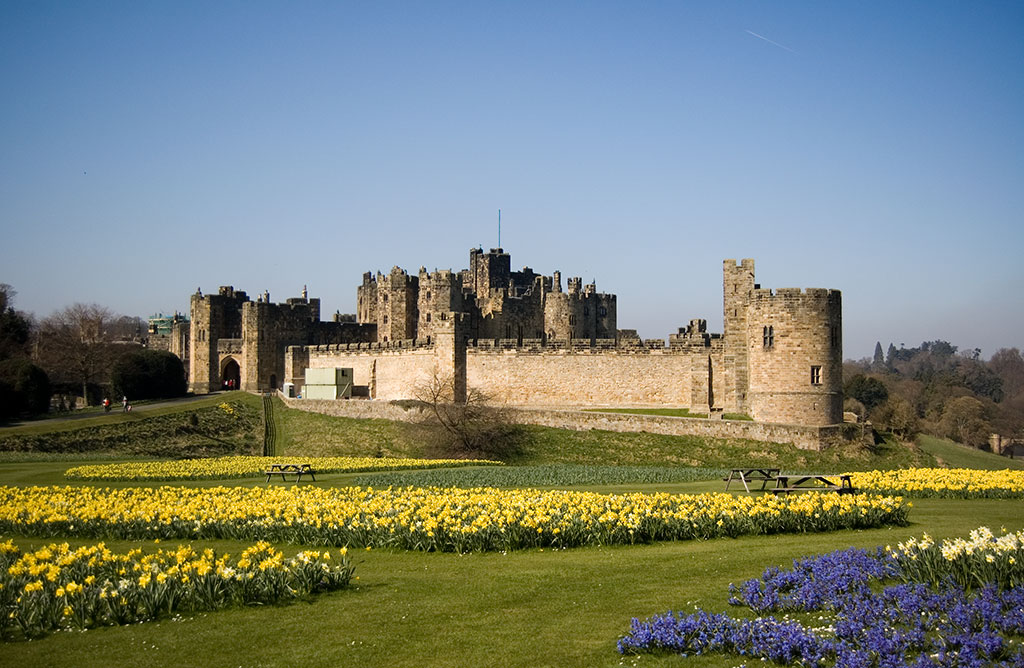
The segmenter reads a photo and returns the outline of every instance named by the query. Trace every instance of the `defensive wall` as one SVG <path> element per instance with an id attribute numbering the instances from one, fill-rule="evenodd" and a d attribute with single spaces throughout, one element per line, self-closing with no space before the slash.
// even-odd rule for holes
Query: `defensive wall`
<path id="1" fill-rule="evenodd" d="M 470 270 L 409 273 L 395 266 L 389 274 L 366 274 L 357 290 L 358 314 L 320 322 L 320 300 L 303 295 L 274 305 L 266 292 L 254 302 L 231 286 L 222 286 L 216 295 L 192 295 L 190 388 L 203 393 L 227 384 L 246 390 L 281 389 L 286 382 L 301 388 L 307 368 L 352 368 L 354 395 L 382 401 L 413 398 L 417 387 L 435 378 L 450 383 L 456 402 L 465 397 L 468 388 L 478 388 L 496 403 L 526 407 L 672 407 L 702 412 L 746 414 L 759 423 L 823 427 L 842 423 L 842 366 L 841 293 L 837 290 L 806 288 L 763 289 L 755 281 L 754 260 L 723 260 L 723 333 L 708 333 L 704 319 L 695 319 L 665 340 L 641 341 L 632 330 L 617 330 L 616 298 L 572 277 L 563 293 L 560 272 L 543 277 L 527 267 L 511 272 L 509 256 L 500 249 L 470 251 Z"/>
<path id="2" fill-rule="evenodd" d="M 708 357 L 662 346 L 619 347 L 612 340 L 600 340 L 593 346 L 583 341 L 574 343 L 527 341 L 522 346 L 514 339 L 466 341 L 464 355 L 465 385 L 483 390 L 492 401 L 503 404 L 539 406 L 670 406 L 707 411 Z M 430 381 L 436 372 L 441 377 L 440 366 L 445 362 L 458 363 L 459 356 L 438 353 L 437 347 L 452 341 L 452 337 L 438 337 L 429 345 L 413 341 L 288 347 L 285 356 L 285 380 L 301 387 L 305 368 L 352 368 L 356 394 L 384 401 L 410 398 L 410 388 Z"/>
<path id="3" fill-rule="evenodd" d="M 517 424 L 530 424 L 577 431 L 598 430 L 621 432 L 643 432 L 674 436 L 689 436 L 742 439 L 779 443 L 790 443 L 802 450 L 821 450 L 841 441 L 840 426 L 806 426 L 744 421 L 593 412 L 569 409 L 506 407 L 504 411 L 510 421 Z M 403 402 L 352 400 L 347 401 L 294 399 L 278 394 L 289 408 L 339 417 L 362 419 L 382 419 L 400 422 L 416 422 L 424 416 L 424 409 Z"/>

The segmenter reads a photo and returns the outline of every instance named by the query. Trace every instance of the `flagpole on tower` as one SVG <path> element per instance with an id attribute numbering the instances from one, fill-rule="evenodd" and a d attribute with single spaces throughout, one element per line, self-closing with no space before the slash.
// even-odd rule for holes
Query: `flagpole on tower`
<path id="1" fill-rule="evenodd" d="M 501 211 L 499 207 L 498 212 L 498 248 L 501 248 L 501 226 L 500 222 L 501 218 Z"/>

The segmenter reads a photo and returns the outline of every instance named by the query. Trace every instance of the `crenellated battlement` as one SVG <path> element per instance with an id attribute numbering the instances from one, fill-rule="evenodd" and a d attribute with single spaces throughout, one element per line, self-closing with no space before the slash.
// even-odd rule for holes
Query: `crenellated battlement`
<path id="1" fill-rule="evenodd" d="M 832 299 L 841 298 L 841 290 L 818 288 L 783 288 L 773 289 L 757 288 L 752 291 L 752 299 L 756 301 L 759 300 L 769 300 L 775 298 L 793 299 L 798 298 L 821 299 Z"/>
<path id="2" fill-rule="evenodd" d="M 840 290 L 819 288 L 762 288 L 755 280 L 754 259 L 723 260 L 723 332 L 709 332 L 705 318 L 693 318 L 666 338 L 641 339 L 634 330 L 618 330 L 616 294 L 598 292 L 596 283 L 569 276 L 563 289 L 561 271 L 545 276 L 525 265 L 521 271 L 510 270 L 510 256 L 501 248 L 470 250 L 470 269 L 408 272 L 395 265 L 389 272 L 365 272 L 357 289 L 357 312 L 354 317 L 336 314 L 330 322 L 320 321 L 320 300 L 307 295 L 273 304 L 266 291 L 252 302 L 245 292 L 224 285 L 213 295 L 192 295 L 190 386 L 197 392 L 209 391 L 236 373 L 242 389 L 252 390 L 302 384 L 306 368 L 352 368 L 354 396 L 388 400 L 410 398 L 413 387 L 438 374 L 452 379 L 454 396 L 464 397 L 468 387 L 478 387 L 501 403 L 554 406 L 597 405 L 682 407 L 702 414 L 743 413 L 758 421 L 821 426 L 840 422 L 842 398 L 842 302 Z"/>

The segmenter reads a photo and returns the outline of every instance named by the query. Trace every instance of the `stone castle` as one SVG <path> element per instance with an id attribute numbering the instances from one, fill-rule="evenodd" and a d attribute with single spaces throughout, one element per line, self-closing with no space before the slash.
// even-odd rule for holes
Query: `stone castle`
<path id="1" fill-rule="evenodd" d="M 229 286 L 207 296 L 198 291 L 191 298 L 191 319 L 173 326 L 166 347 L 186 356 L 190 390 L 201 394 L 227 386 L 253 391 L 281 389 L 287 382 L 301 387 L 307 368 L 352 368 L 355 395 L 384 400 L 409 399 L 415 387 L 435 376 L 450 379 L 457 399 L 465 396 L 466 387 L 478 387 L 495 401 L 512 405 L 556 407 L 669 406 L 717 416 L 739 412 L 761 422 L 816 426 L 842 423 L 842 320 L 840 291 L 825 289 L 764 289 L 754 282 L 754 260 L 723 261 L 723 333 L 707 333 L 705 319 L 695 319 L 665 340 L 640 340 L 634 331 L 617 329 L 616 296 L 597 292 L 595 285 L 570 277 L 563 292 L 561 275 L 542 276 L 527 268 L 511 272 L 509 255 L 500 249 L 471 249 L 468 270 L 408 273 L 395 266 L 387 275 L 366 273 L 357 289 L 357 314 L 321 319 L 319 300 L 306 295 L 273 304 L 266 292 L 255 300 Z"/>

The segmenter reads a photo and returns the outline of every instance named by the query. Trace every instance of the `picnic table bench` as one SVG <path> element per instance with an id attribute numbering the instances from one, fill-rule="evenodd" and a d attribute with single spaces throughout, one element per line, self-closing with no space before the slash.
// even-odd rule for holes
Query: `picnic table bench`
<path id="1" fill-rule="evenodd" d="M 315 472 L 309 463 L 305 464 L 272 464 L 269 469 L 262 471 L 266 474 L 268 484 L 273 476 L 280 475 L 282 482 L 286 481 L 286 476 L 290 476 L 294 475 L 296 478 L 295 482 L 298 483 L 301 479 L 303 475 L 307 475 L 315 482 Z"/>
<path id="2" fill-rule="evenodd" d="M 761 490 L 765 490 L 768 482 L 775 481 L 780 472 L 779 468 L 733 468 L 728 477 L 722 479 L 726 482 L 726 491 L 728 491 L 730 484 L 735 480 L 741 481 L 746 491 L 751 492 L 748 483 L 753 481 L 762 480 Z"/>
<path id="3" fill-rule="evenodd" d="M 776 494 L 787 493 L 797 491 L 834 491 L 840 493 L 854 493 L 850 474 L 816 474 L 802 473 L 800 474 L 781 474 L 775 476 L 776 486 L 768 491 Z"/>

